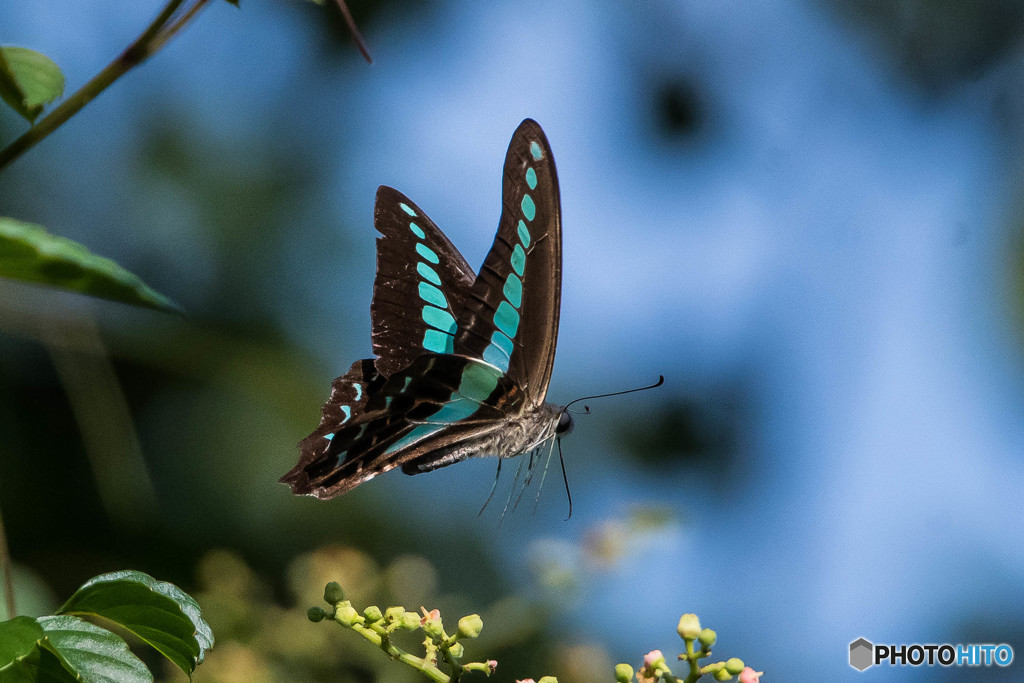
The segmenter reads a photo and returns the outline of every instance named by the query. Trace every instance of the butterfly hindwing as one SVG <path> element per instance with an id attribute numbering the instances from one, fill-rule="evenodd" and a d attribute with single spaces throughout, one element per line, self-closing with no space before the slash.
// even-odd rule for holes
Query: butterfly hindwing
<path id="1" fill-rule="evenodd" d="M 479 447 L 504 425 L 503 417 L 522 403 L 522 393 L 504 373 L 488 363 L 462 356 L 447 354 L 427 354 L 422 356 L 401 376 L 409 379 L 390 380 L 385 392 L 401 384 L 403 388 L 391 403 L 393 412 L 402 414 L 413 428 L 390 440 L 385 448 L 369 455 L 400 465 L 405 473 L 412 474 L 428 471 L 454 463 L 479 452 Z"/>
<path id="2" fill-rule="evenodd" d="M 434 223 L 409 199 L 393 188 L 382 186 L 378 189 L 374 215 L 375 226 L 381 235 L 377 240 L 377 271 L 371 308 L 373 349 L 377 357 L 376 368 L 386 376 L 391 376 L 410 365 L 423 352 L 452 353 L 457 321 L 476 275 L 460 253 Z"/>
<path id="3" fill-rule="evenodd" d="M 330 399 L 322 406 L 322 416 L 318 428 L 300 442 L 300 458 L 298 464 L 281 478 L 282 482 L 288 483 L 296 494 L 312 493 L 311 470 L 315 474 L 323 464 L 335 459 L 329 452 L 337 436 L 355 424 L 361 424 L 367 413 L 367 405 L 371 396 L 386 382 L 386 378 L 376 369 L 373 358 L 355 361 L 347 373 L 333 380 Z"/>
<path id="4" fill-rule="evenodd" d="M 301 442 L 302 455 L 299 464 L 282 478 L 296 493 L 328 498 L 341 494 L 372 477 L 399 466 L 408 474 L 423 472 L 457 462 L 471 454 L 474 444 L 470 436 L 484 437 L 501 423 L 500 419 L 510 403 L 521 400 L 521 394 L 505 375 L 487 363 L 455 355 L 426 353 L 417 358 L 411 366 L 387 379 L 377 372 L 371 361 L 358 361 L 348 374 L 336 380 L 332 398 L 324 407 L 324 418 L 319 429 Z M 343 401 L 354 396 L 351 387 L 368 379 L 372 392 L 351 414 Z"/>
<path id="5" fill-rule="evenodd" d="M 544 133 L 536 122 L 526 119 L 517 129 L 508 148 L 503 173 L 503 207 L 497 234 L 459 318 L 455 352 L 483 359 L 502 370 L 525 392 L 528 408 L 542 404 L 546 395 L 554 360 L 560 308 L 561 258 L 561 222 L 559 193 L 555 165 Z"/>

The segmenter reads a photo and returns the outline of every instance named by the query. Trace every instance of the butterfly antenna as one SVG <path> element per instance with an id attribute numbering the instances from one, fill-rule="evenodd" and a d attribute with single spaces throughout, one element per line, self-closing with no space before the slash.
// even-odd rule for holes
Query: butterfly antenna
<path id="1" fill-rule="evenodd" d="M 485 502 L 478 513 L 478 517 L 481 516 L 484 511 L 493 498 L 499 479 L 503 458 L 498 458 L 496 475 L 488 496 Z"/>
<path id="2" fill-rule="evenodd" d="M 546 477 L 546 476 L 551 460 L 553 454 L 555 437 L 551 441 L 540 481 L 538 487 L 533 508 L 533 514 L 535 514 L 538 507 L 540 496 Z"/>
<path id="3" fill-rule="evenodd" d="M 643 387 L 620 391 L 596 395 L 582 397 L 574 400 L 565 406 L 564 410 L 566 410 L 572 405 L 578 402 L 591 399 L 608 397 L 621 395 L 652 389 L 661 386 L 664 382 L 664 376 L 659 374 L 659 380 L 655 383 L 651 385 Z M 589 413 L 589 408 L 585 406 L 585 410 Z"/>
<path id="4" fill-rule="evenodd" d="M 558 448 L 559 456 L 565 489 L 567 494 L 569 509 L 568 515 L 564 521 L 568 521 L 571 517 L 573 508 L 571 494 L 568 483 L 564 460 L 560 443 L 560 439 L 558 439 Z"/>

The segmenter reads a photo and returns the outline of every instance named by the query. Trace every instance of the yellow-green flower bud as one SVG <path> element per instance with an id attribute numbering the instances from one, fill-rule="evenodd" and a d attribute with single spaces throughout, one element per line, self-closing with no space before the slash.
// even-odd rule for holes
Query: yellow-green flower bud
<path id="1" fill-rule="evenodd" d="M 315 623 L 323 620 L 326 616 L 326 612 L 322 608 L 318 607 L 311 607 L 307 612 L 307 617 L 310 621 Z"/>
<path id="2" fill-rule="evenodd" d="M 364 616 L 368 623 L 373 623 L 382 619 L 383 615 L 379 607 L 375 605 L 371 605 L 364 609 Z"/>
<path id="3" fill-rule="evenodd" d="M 683 615 L 680 619 L 677 629 L 679 636 L 686 640 L 693 640 L 697 638 L 702 630 L 700 624 L 699 620 L 696 614 L 689 613 Z"/>
<path id="4" fill-rule="evenodd" d="M 481 633 L 483 626 L 482 620 L 480 616 L 476 614 L 472 614 L 461 618 L 458 623 L 459 636 L 466 638 L 477 638 Z"/>
<path id="5" fill-rule="evenodd" d="M 725 668 L 731 675 L 736 675 L 742 672 L 745 667 L 744 662 L 738 658 L 731 658 L 725 662 Z"/>
<path id="6" fill-rule="evenodd" d="M 728 671 L 724 669 L 720 669 L 714 673 L 715 680 L 720 681 L 728 681 L 732 679 L 732 675 Z"/>
<path id="7" fill-rule="evenodd" d="M 343 601 L 336 607 L 335 620 L 344 626 L 349 627 L 362 622 L 363 619 L 348 601 Z"/>
<path id="8" fill-rule="evenodd" d="M 329 604 L 335 605 L 345 599 L 344 592 L 341 586 L 338 582 L 332 581 L 326 585 L 324 593 L 324 601 Z"/>
<path id="9" fill-rule="evenodd" d="M 540 679 L 537 683 L 557 683 L 557 678 L 552 676 L 545 676 Z"/>
<path id="10" fill-rule="evenodd" d="M 615 668 L 615 675 L 617 683 L 630 683 L 634 675 L 634 670 L 629 664 L 623 663 L 618 663 Z"/>
<path id="11" fill-rule="evenodd" d="M 385 617 L 390 621 L 401 621 L 406 613 L 405 607 L 397 606 L 387 607 L 385 611 Z"/>
<path id="12" fill-rule="evenodd" d="M 440 639 L 445 637 L 442 622 L 440 617 L 427 619 L 422 621 L 422 627 L 425 634 L 433 639 Z"/>
<path id="13" fill-rule="evenodd" d="M 464 646 L 460 643 L 456 642 L 449 647 L 449 651 L 452 656 L 458 659 L 462 657 L 464 653 Z"/>
<path id="14" fill-rule="evenodd" d="M 715 631 L 706 627 L 705 629 L 701 630 L 698 636 L 698 640 L 705 648 L 709 648 L 714 645 L 717 639 L 717 635 Z"/>
<path id="15" fill-rule="evenodd" d="M 404 612 L 399 619 L 399 627 L 406 630 L 417 630 L 420 626 L 420 618 L 415 612 Z"/>

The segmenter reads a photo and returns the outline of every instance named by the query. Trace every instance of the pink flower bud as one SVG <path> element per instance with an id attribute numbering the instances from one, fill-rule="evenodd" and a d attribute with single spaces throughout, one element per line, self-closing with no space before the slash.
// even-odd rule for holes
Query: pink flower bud
<path id="1" fill-rule="evenodd" d="M 664 656 L 661 650 L 653 650 L 644 656 L 644 665 L 646 668 L 650 668 L 659 662 L 664 660 Z"/>
<path id="2" fill-rule="evenodd" d="M 756 672 L 752 667 L 746 667 L 739 675 L 738 679 L 739 683 L 759 683 L 759 679 L 763 674 L 763 672 Z"/>

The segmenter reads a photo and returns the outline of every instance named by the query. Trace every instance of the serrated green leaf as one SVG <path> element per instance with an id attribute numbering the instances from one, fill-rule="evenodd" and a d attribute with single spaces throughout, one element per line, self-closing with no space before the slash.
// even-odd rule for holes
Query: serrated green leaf
<path id="1" fill-rule="evenodd" d="M 101 616 L 119 624 L 155 648 L 189 675 L 204 658 L 206 650 L 213 647 L 213 633 L 201 615 L 198 604 L 188 595 L 172 584 L 158 581 L 142 572 L 129 570 L 98 576 L 85 583 L 58 611 L 62 614 L 85 614 Z"/>
<path id="2" fill-rule="evenodd" d="M 153 676 L 142 662 L 131 652 L 123 639 L 108 630 L 85 621 L 75 616 L 61 615 L 41 617 L 37 620 L 44 630 L 46 637 L 42 647 L 56 655 L 67 670 L 82 680 L 91 683 L 152 683 Z"/>
<path id="3" fill-rule="evenodd" d="M 20 616 L 4 622 L 0 622 L 0 670 L 14 660 L 28 655 L 35 647 L 38 641 L 42 639 L 44 635 L 42 627 L 32 617 Z"/>
<path id="4" fill-rule="evenodd" d="M 84 246 L 71 240 L 50 234 L 40 226 L 0 216 L 0 276 L 57 287 L 88 295 L 166 311 L 180 311 L 172 301 L 149 287 L 139 278 L 113 261 L 93 254 Z"/>
<path id="5" fill-rule="evenodd" d="M 62 95 L 64 87 L 64 77 L 59 67 L 46 55 L 26 48 L 3 45 L 0 49 L 0 96 L 23 117 L 33 123 L 45 106 Z"/>

